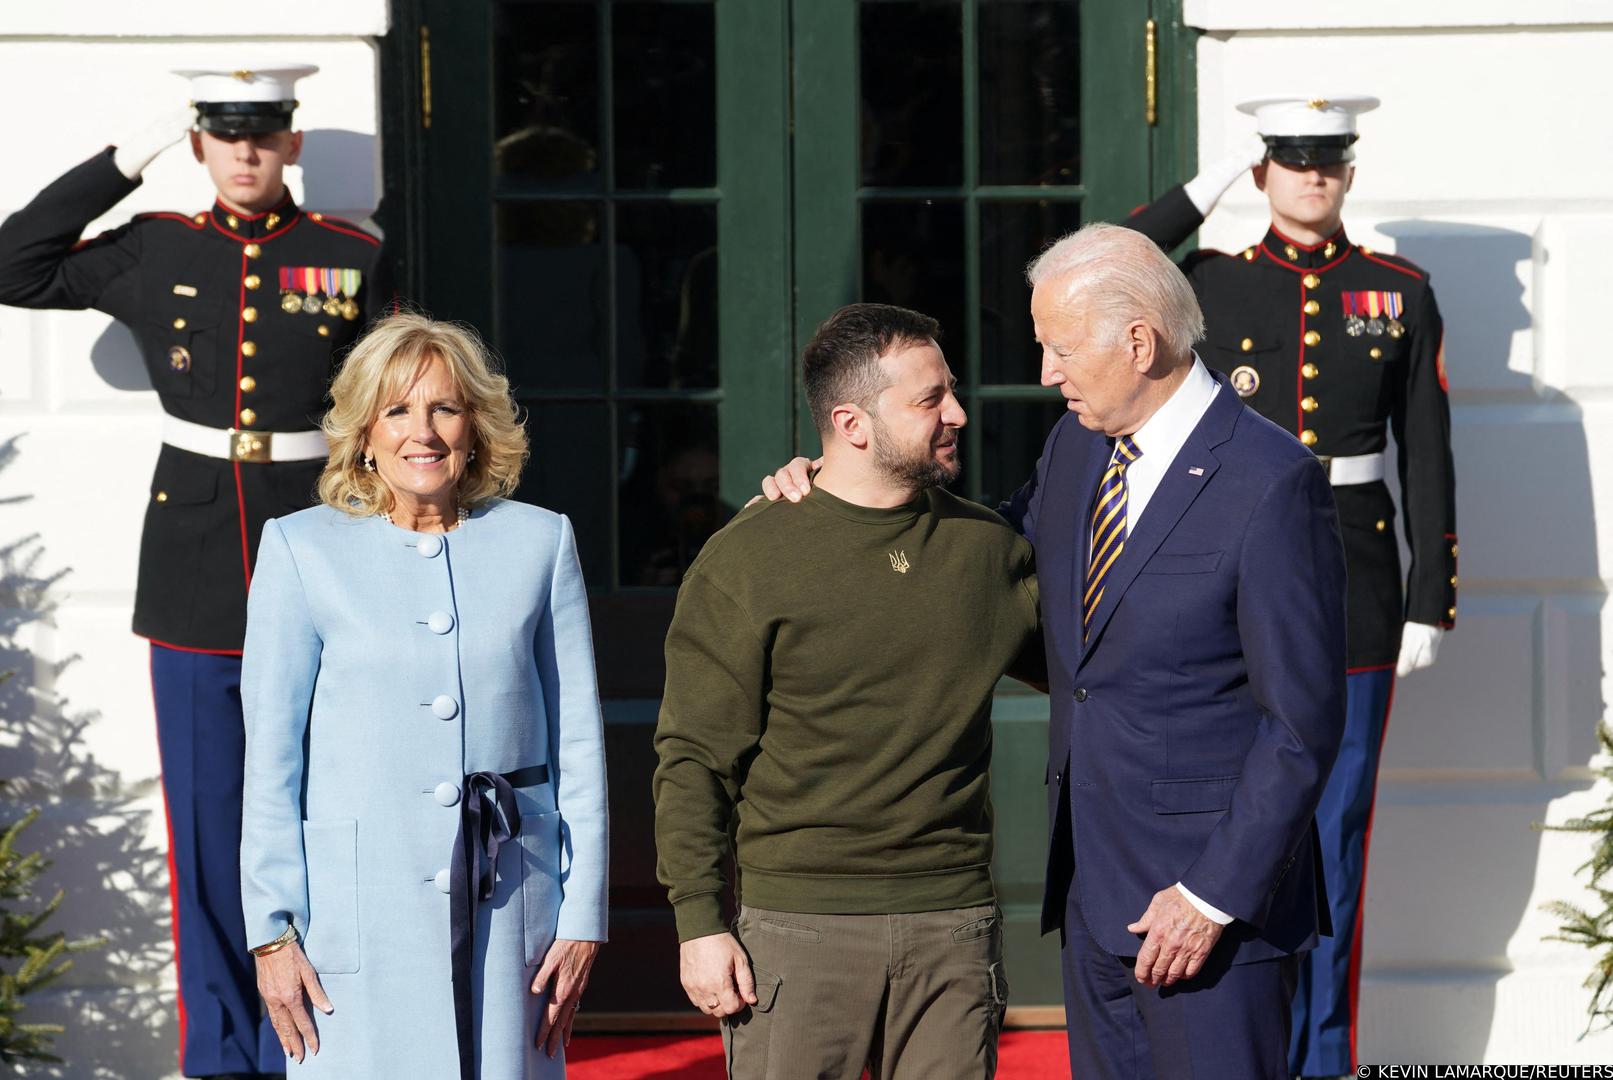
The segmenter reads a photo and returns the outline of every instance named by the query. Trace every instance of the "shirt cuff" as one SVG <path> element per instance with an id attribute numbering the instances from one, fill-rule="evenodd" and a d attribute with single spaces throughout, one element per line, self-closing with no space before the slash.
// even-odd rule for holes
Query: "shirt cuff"
<path id="1" fill-rule="evenodd" d="M 1177 882 L 1175 886 L 1188 902 L 1207 918 L 1221 926 L 1229 925 L 1234 921 L 1234 917 L 1225 913 L 1202 900 L 1192 892 L 1181 882 Z"/>

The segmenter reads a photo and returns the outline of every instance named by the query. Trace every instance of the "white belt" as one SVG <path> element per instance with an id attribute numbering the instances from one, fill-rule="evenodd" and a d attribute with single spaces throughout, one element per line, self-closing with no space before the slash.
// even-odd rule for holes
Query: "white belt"
<path id="1" fill-rule="evenodd" d="M 233 429 L 219 429 L 167 415 L 164 419 L 163 440 L 166 444 L 191 452 L 220 459 L 261 463 L 317 460 L 328 457 L 329 449 L 325 434 L 319 430 L 283 433 Z"/>
<path id="2" fill-rule="evenodd" d="M 1333 486 L 1346 486 L 1382 481 L 1385 476 L 1385 456 L 1383 452 L 1351 456 L 1318 456 Z"/>

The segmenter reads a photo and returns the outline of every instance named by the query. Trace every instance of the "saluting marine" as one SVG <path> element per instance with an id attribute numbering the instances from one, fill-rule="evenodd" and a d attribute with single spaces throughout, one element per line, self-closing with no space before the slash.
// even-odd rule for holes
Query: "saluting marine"
<path id="1" fill-rule="evenodd" d="M 1352 243 L 1339 216 L 1354 173 L 1355 116 L 1378 106 L 1377 98 L 1358 96 L 1264 98 L 1237 106 L 1256 117 L 1259 147 L 1216 163 L 1126 221 L 1168 251 L 1195 231 L 1224 192 L 1247 167 L 1271 204 L 1272 225 L 1260 241 L 1234 254 L 1200 249 L 1180 264 L 1199 296 L 1208 329 L 1202 358 L 1225 373 L 1247 403 L 1297 436 L 1328 468 L 1339 513 L 1347 561 L 1348 719 L 1345 741 L 1317 814 L 1334 935 L 1306 958 L 1294 1004 L 1290 1068 L 1297 1077 L 1338 1076 L 1354 1072 L 1361 896 L 1377 770 L 1394 678 L 1433 663 L 1443 632 L 1454 625 L 1458 578 L 1453 465 L 1441 318 L 1427 274 L 1407 260 Z M 1412 560 L 1403 576 L 1394 530 L 1395 506 L 1384 482 L 1386 431 L 1396 436 L 1404 530 Z"/>
<path id="2" fill-rule="evenodd" d="M 350 223 L 300 209 L 284 184 L 283 169 L 299 160 L 303 135 L 291 130 L 295 81 L 318 68 L 295 66 L 253 70 L 175 72 L 191 80 L 192 109 L 71 169 L 0 225 L 0 302 L 24 308 L 100 309 L 131 328 L 166 416 L 142 534 L 133 628 L 149 642 L 171 851 L 182 1070 L 187 1077 L 282 1075 L 285 1057 L 274 1031 L 263 1020 L 242 919 L 239 882 L 243 737 L 239 682 L 248 588 L 263 522 L 310 506 L 328 448 L 318 427 L 335 361 L 393 296 L 378 240 Z M 188 132 L 195 159 L 207 167 L 218 197 L 203 213 L 146 213 L 94 239 L 80 240 L 85 227 L 139 186 L 144 167 Z"/>

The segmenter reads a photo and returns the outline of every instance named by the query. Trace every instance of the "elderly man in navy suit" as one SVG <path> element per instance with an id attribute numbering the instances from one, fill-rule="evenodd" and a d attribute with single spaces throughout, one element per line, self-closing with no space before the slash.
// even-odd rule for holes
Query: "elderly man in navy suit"
<path id="1" fill-rule="evenodd" d="M 1286 1078 L 1289 1013 L 1299 956 L 1329 930 L 1312 819 L 1338 749 L 1344 722 L 1344 564 L 1332 493 L 1320 463 L 1298 440 L 1252 411 L 1191 350 L 1204 324 L 1190 285 L 1158 249 L 1128 229 L 1094 224 L 1053 244 L 1029 269 L 1043 384 L 1059 389 L 1070 409 L 1051 431 L 1035 475 L 1005 509 L 1037 551 L 1052 700 L 1048 775 L 1051 830 L 1043 930 L 1061 929 L 1072 1074 L 1084 1078 Z"/>

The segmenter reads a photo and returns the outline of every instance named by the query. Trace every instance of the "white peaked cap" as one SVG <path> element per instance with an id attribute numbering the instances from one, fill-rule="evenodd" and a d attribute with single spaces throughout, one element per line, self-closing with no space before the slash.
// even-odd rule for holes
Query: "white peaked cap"
<path id="1" fill-rule="evenodd" d="M 193 102 L 278 102 L 295 100 L 295 85 L 298 79 L 311 75 L 319 70 L 316 65 L 298 64 L 224 70 L 198 69 L 173 70 L 173 74 L 190 80 L 190 97 Z"/>
<path id="2" fill-rule="evenodd" d="M 1380 100 L 1373 96 L 1358 94 L 1341 94 L 1325 96 L 1278 96 L 1258 98 L 1239 103 L 1236 108 L 1241 112 L 1255 116 L 1258 132 L 1263 136 L 1330 136 L 1356 134 L 1356 115 L 1378 108 Z"/>

